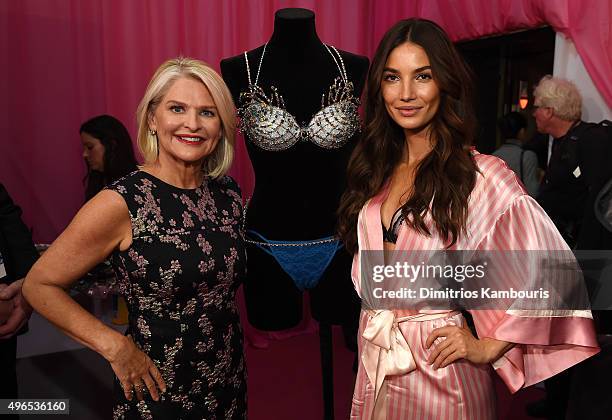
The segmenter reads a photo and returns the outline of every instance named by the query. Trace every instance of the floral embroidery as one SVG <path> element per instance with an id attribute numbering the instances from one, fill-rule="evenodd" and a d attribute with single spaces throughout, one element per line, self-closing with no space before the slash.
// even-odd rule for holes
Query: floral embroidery
<path id="1" fill-rule="evenodd" d="M 178 409 L 181 418 L 217 418 L 246 419 L 246 375 L 242 345 L 242 333 L 235 301 L 235 293 L 245 274 L 245 251 L 241 233 L 242 201 L 237 185 L 228 176 L 217 180 L 206 179 L 200 188 L 192 190 L 177 189 L 141 171 L 136 171 L 108 187 L 121 194 L 127 203 L 131 218 L 133 242 L 128 250 L 114 252 L 111 262 L 118 278 L 119 290 L 126 298 L 130 315 L 130 333 L 138 346 L 150 356 L 160 370 L 168 388 L 159 404 L 146 399 L 141 403 L 126 400 L 117 381 L 113 418 L 172 418 Z"/>

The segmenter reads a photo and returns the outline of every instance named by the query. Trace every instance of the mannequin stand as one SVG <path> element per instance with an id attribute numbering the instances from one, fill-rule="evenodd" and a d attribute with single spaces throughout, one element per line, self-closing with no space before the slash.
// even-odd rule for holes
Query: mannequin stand
<path id="1" fill-rule="evenodd" d="M 334 420 L 334 392 L 333 369 L 333 341 L 331 325 L 327 323 L 320 323 L 319 328 L 319 334 L 320 352 L 322 376 L 323 403 L 324 405 L 324 420 Z"/>

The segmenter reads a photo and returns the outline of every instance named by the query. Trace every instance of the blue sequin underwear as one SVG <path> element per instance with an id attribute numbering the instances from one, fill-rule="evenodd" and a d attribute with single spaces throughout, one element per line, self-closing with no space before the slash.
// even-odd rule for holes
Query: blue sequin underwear
<path id="1" fill-rule="evenodd" d="M 247 230 L 248 235 L 259 240 L 246 239 L 246 242 L 255 245 L 273 257 L 281 267 L 293 280 L 297 288 L 302 291 L 315 287 L 331 262 L 336 253 L 342 246 L 338 238 L 334 236 L 308 241 L 281 241 L 269 240 L 253 230 Z"/>

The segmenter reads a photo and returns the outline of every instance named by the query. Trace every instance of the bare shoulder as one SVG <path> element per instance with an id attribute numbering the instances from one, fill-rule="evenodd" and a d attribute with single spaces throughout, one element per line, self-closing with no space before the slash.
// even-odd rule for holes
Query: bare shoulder
<path id="1" fill-rule="evenodd" d="M 86 222 L 88 223 L 96 221 L 110 223 L 115 223 L 125 221 L 129 221 L 129 211 L 126 203 L 122 196 L 116 191 L 105 189 L 100 192 L 87 202 L 83 206 L 79 211 L 72 222 Z"/>
<path id="2" fill-rule="evenodd" d="M 101 252 L 109 252 L 116 248 L 126 248 L 131 242 L 131 222 L 127 204 L 120 194 L 113 190 L 105 189 L 100 192 L 90 200 L 80 209 L 64 232 L 59 236 L 58 241 L 67 239 L 76 244 L 86 242 L 95 247 L 100 247 Z"/>
<path id="3" fill-rule="evenodd" d="M 103 190 L 86 203 L 78 212 L 68 226 L 41 257 L 32 269 L 30 277 L 46 282 L 66 287 L 80 278 L 93 267 L 103 261 L 115 250 L 127 249 L 131 244 L 132 238 L 130 217 L 127 205 L 119 193 L 111 190 Z"/>

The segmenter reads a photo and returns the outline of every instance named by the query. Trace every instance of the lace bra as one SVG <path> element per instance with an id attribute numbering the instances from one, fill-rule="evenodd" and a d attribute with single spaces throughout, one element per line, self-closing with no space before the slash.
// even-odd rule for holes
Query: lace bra
<path id="1" fill-rule="evenodd" d="M 251 74 L 247 53 L 244 53 L 249 84 L 247 91 L 240 94 L 238 113 L 240 120 L 239 128 L 256 146 L 269 151 L 279 151 L 288 149 L 301 140 L 309 141 L 323 148 L 330 149 L 336 149 L 345 145 L 348 141 L 360 128 L 359 116 L 357 111 L 359 102 L 353 93 L 353 84 L 348 79 L 343 60 L 335 47 L 323 44 L 335 62 L 340 74 L 330 87 L 327 94 L 322 94 L 322 108 L 313 116 L 308 124 L 304 126 L 300 126 L 293 115 L 286 110 L 283 98 L 274 86 L 271 87 L 271 93 L 268 97 L 257 83 L 267 46 L 266 42 L 261 56 L 254 83 L 252 83 Z"/>

